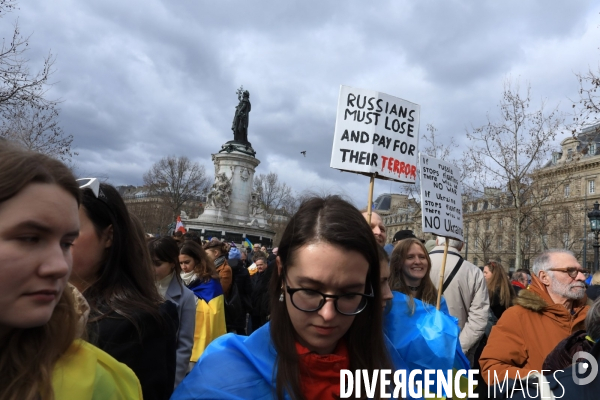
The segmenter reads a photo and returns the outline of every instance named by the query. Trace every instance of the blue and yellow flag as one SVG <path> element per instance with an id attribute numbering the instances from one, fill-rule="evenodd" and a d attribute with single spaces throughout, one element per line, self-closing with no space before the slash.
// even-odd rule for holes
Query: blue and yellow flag
<path id="1" fill-rule="evenodd" d="M 196 281 L 192 282 L 189 288 L 198 298 L 196 309 L 196 318 L 194 336 L 194 344 L 192 350 L 191 361 L 196 362 L 200 357 L 207 346 L 216 338 L 226 333 L 224 302 L 224 297 L 221 285 L 217 280 L 212 279 L 207 282 Z"/>

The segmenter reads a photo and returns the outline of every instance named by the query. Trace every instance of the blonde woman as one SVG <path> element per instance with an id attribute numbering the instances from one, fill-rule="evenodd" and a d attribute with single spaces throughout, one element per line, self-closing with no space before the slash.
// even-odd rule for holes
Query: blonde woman
<path id="1" fill-rule="evenodd" d="M 142 399 L 139 381 L 130 369 L 99 349 L 78 339 L 78 317 L 71 291 L 66 288 L 72 266 L 71 246 L 79 233 L 78 207 L 79 203 L 79 189 L 70 171 L 63 164 L 46 156 L 14 148 L 5 142 L 0 142 L 0 400 L 109 399 Z"/>

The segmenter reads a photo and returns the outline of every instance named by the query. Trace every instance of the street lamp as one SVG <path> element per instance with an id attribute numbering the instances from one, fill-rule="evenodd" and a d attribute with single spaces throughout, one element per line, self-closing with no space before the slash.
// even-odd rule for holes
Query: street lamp
<path id="1" fill-rule="evenodd" d="M 600 245 L 598 239 L 600 232 L 600 211 L 599 207 L 600 205 L 597 200 L 594 204 L 593 210 L 588 213 L 588 218 L 590 222 L 590 228 L 593 233 L 595 238 L 593 243 L 594 253 L 594 266 L 593 268 L 594 272 L 599 270 L 599 249 Z"/>

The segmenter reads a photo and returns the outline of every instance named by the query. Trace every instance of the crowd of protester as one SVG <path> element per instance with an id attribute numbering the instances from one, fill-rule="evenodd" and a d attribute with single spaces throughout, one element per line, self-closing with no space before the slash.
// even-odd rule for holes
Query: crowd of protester
<path id="1" fill-rule="evenodd" d="M 375 212 L 360 211 L 338 196 L 307 199 L 289 222 L 275 249 L 256 243 L 249 248 L 214 238 L 204 241 L 193 233 L 148 238 L 136 217 L 130 214 L 115 188 L 94 178 L 76 180 L 69 169 L 57 160 L 0 142 L 0 400 L 75 399 L 173 399 L 282 398 L 303 399 L 340 398 L 340 370 L 460 369 L 478 368 L 478 398 L 541 398 L 542 390 L 510 392 L 510 384 L 502 387 L 492 377 L 507 377 L 511 384 L 536 385 L 562 398 L 590 398 L 599 389 L 598 379 L 583 387 L 573 381 L 572 364 L 600 356 L 600 309 L 598 273 L 586 284 L 588 273 L 569 250 L 547 249 L 534 260 L 531 270 L 519 269 L 509 276 L 505 267 L 490 259 L 481 269 L 463 258 L 461 241 L 438 237 L 435 243 L 422 241 L 410 231 L 399 231 L 389 245 L 383 220 Z M 442 260 L 447 246 L 446 265 L 442 276 Z M 534 371 L 534 379 L 521 381 Z M 379 388 L 373 398 L 382 398 Z"/>

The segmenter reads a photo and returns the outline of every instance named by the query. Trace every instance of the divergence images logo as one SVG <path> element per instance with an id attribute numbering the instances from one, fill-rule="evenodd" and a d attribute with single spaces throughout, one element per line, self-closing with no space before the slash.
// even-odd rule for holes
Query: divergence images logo
<path id="1" fill-rule="evenodd" d="M 586 385 L 592 382 L 596 377 L 598 373 L 598 364 L 596 359 L 590 354 L 586 352 L 579 351 L 574 354 L 572 360 L 572 375 L 574 383 L 578 385 Z M 582 358 L 587 361 L 577 363 L 577 360 Z M 588 375 L 584 378 L 580 377 L 584 375 Z"/>

